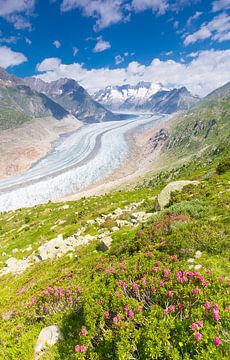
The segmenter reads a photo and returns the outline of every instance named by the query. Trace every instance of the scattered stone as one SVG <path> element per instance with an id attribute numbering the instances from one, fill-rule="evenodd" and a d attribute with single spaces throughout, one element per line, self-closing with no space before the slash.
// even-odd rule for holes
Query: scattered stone
<path id="1" fill-rule="evenodd" d="M 2 276 L 9 273 L 16 274 L 20 274 L 24 272 L 26 268 L 27 268 L 31 265 L 30 264 L 28 260 L 17 260 L 16 258 L 12 257 L 6 261 L 6 265 L 1 271 L 0 276 Z"/>
<path id="2" fill-rule="evenodd" d="M 116 232 L 120 230 L 119 227 L 115 226 L 114 227 L 113 226 L 111 230 L 113 231 L 111 232 Z"/>
<path id="3" fill-rule="evenodd" d="M 41 331 L 37 340 L 36 346 L 35 349 L 35 360 L 39 360 L 43 353 L 47 348 L 47 346 L 52 346 L 58 342 L 59 340 L 63 340 L 65 338 L 64 337 L 58 326 L 59 325 L 51 325 L 41 330 Z"/>
<path id="4" fill-rule="evenodd" d="M 185 186 L 189 185 L 193 185 L 197 186 L 201 183 L 197 181 L 181 180 L 180 180 L 178 181 L 172 182 L 167 185 L 160 193 L 157 198 L 156 210 L 161 210 L 168 206 L 170 201 L 172 191 L 181 191 Z"/>
<path id="5" fill-rule="evenodd" d="M 198 264 L 193 267 L 195 268 L 193 269 L 198 270 L 202 268 L 202 265 Z"/>
<path id="6" fill-rule="evenodd" d="M 121 216 L 123 214 L 123 210 L 119 208 L 116 208 L 118 209 L 114 210 L 113 214 L 115 214 L 117 216 Z"/>
<path id="7" fill-rule="evenodd" d="M 192 263 L 196 260 L 194 258 L 190 258 L 186 261 L 188 261 L 188 263 Z"/>
<path id="8" fill-rule="evenodd" d="M 101 242 L 98 248 L 99 251 L 106 251 L 110 249 L 111 245 L 113 239 L 110 237 L 104 237 L 101 241 Z"/>
<path id="9" fill-rule="evenodd" d="M 196 259 L 200 258 L 202 256 L 202 252 L 200 251 L 196 251 L 195 256 Z"/>
<path id="10" fill-rule="evenodd" d="M 2 257 L 4 257 L 8 255 L 4 252 L 2 252 Z"/>
<path id="11" fill-rule="evenodd" d="M 14 254 L 18 252 L 19 251 L 18 248 L 14 248 L 12 251 L 12 254 Z"/>

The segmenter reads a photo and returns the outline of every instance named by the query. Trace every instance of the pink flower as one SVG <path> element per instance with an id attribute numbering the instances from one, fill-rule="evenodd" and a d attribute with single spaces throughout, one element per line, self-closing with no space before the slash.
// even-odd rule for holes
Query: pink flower
<path id="1" fill-rule="evenodd" d="M 167 309 L 163 309 L 163 312 L 165 316 L 168 312 L 168 309 L 166 308 Z"/>
<path id="2" fill-rule="evenodd" d="M 118 318 L 116 316 L 113 318 L 113 322 L 116 323 L 118 322 Z"/>
<path id="3" fill-rule="evenodd" d="M 104 315 L 107 319 L 109 317 L 109 313 L 110 312 L 106 311 L 105 310 Z"/>
<path id="4" fill-rule="evenodd" d="M 215 321 L 219 321 L 220 320 L 220 316 L 218 310 L 215 310 L 213 307 L 213 317 Z"/>
<path id="5" fill-rule="evenodd" d="M 192 326 L 192 330 L 196 330 L 198 327 L 197 323 L 193 323 Z"/>
<path id="6" fill-rule="evenodd" d="M 159 285 L 163 287 L 164 286 L 164 282 L 162 280 L 161 282 L 160 280 Z"/>
<path id="7" fill-rule="evenodd" d="M 86 346 L 82 345 L 80 347 L 80 352 L 85 352 L 86 350 Z"/>
<path id="8" fill-rule="evenodd" d="M 170 297 L 174 296 L 173 295 L 173 292 L 172 291 L 168 291 L 168 294 L 166 294 Z"/>
<path id="9" fill-rule="evenodd" d="M 131 309 L 128 313 L 129 317 L 133 317 L 134 315 L 134 313 Z"/>
<path id="10" fill-rule="evenodd" d="M 214 304 L 213 309 L 218 310 L 219 310 L 219 305 L 218 304 Z"/>
<path id="11" fill-rule="evenodd" d="M 214 340 L 213 340 L 215 345 L 217 346 L 221 345 L 222 341 L 217 337 L 215 337 Z"/>
<path id="12" fill-rule="evenodd" d="M 140 314 L 143 310 L 143 308 L 141 307 L 140 308 L 139 306 L 138 311 Z"/>
<path id="13" fill-rule="evenodd" d="M 224 278 L 221 277 L 217 280 L 219 280 L 219 282 L 224 282 Z"/>
<path id="14" fill-rule="evenodd" d="M 87 330 L 84 328 L 83 328 L 80 333 L 80 335 L 85 336 L 87 335 Z"/>
<path id="15" fill-rule="evenodd" d="M 103 300 L 99 299 L 98 302 L 99 305 L 102 305 L 103 304 Z"/>
<path id="16" fill-rule="evenodd" d="M 199 320 L 196 322 L 199 327 L 203 327 L 203 322 L 200 320 Z"/>
<path id="17" fill-rule="evenodd" d="M 79 352 L 80 350 L 80 345 L 76 345 L 75 348 L 75 352 Z"/>
<path id="18" fill-rule="evenodd" d="M 146 278 L 144 277 L 145 278 L 141 278 L 142 285 L 145 285 L 146 283 Z"/>
<path id="19" fill-rule="evenodd" d="M 183 308 L 183 304 L 181 303 L 179 303 L 178 306 L 179 309 L 182 309 Z"/>
<path id="20" fill-rule="evenodd" d="M 201 284 L 205 287 L 209 285 L 209 282 L 207 281 L 205 281 Z"/>
<path id="21" fill-rule="evenodd" d="M 169 309 L 171 312 L 175 312 L 175 306 L 171 304 L 169 307 Z"/>
<path id="22" fill-rule="evenodd" d="M 194 335 L 197 341 L 201 340 L 202 336 L 202 334 L 198 332 L 194 332 L 196 333 Z"/>
<path id="23" fill-rule="evenodd" d="M 128 312 L 126 311 L 129 311 L 129 306 L 125 305 L 127 306 L 124 306 L 123 310 L 124 308 L 124 311 Z"/>
<path id="24" fill-rule="evenodd" d="M 207 301 L 204 303 L 205 310 L 206 308 L 207 310 L 211 308 L 211 303 Z"/>
<path id="25" fill-rule="evenodd" d="M 118 283 L 119 286 L 123 286 L 123 281 L 121 280 L 119 280 Z"/>
<path id="26" fill-rule="evenodd" d="M 156 287 L 153 287 L 152 290 L 153 293 L 157 292 L 156 291 Z"/>
<path id="27" fill-rule="evenodd" d="M 138 285 L 135 281 L 132 286 L 134 290 L 138 290 Z"/>

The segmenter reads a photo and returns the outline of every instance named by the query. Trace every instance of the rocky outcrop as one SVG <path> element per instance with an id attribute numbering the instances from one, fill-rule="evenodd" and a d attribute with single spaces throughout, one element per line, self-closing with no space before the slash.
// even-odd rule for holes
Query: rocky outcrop
<path id="1" fill-rule="evenodd" d="M 63 340 L 64 339 L 63 335 L 58 326 L 59 325 L 51 325 L 41 330 L 41 331 L 37 340 L 37 342 L 35 348 L 35 360 L 39 360 L 43 353 L 47 348 L 48 346 L 52 346 L 56 344 L 59 340 Z"/>
<path id="2" fill-rule="evenodd" d="M 168 184 L 160 193 L 157 198 L 156 210 L 161 210 L 168 206 L 170 201 L 171 195 L 173 191 L 181 191 L 185 186 L 189 185 L 193 185 L 198 186 L 200 183 L 198 181 L 180 180 L 179 181 L 175 181 Z"/>

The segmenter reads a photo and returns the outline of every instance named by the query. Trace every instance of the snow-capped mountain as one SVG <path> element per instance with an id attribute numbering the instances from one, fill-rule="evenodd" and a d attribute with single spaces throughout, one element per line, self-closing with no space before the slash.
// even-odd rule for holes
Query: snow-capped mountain
<path id="1" fill-rule="evenodd" d="M 184 87 L 176 89 L 170 89 L 166 88 L 160 83 L 155 84 L 150 82 L 139 82 L 137 85 L 109 86 L 104 89 L 98 91 L 93 95 L 94 99 L 106 107 L 111 110 L 118 110 L 123 111 L 127 110 L 132 111 L 153 112 L 172 113 L 181 110 L 186 110 L 196 103 L 200 99 L 196 96 L 194 96 Z"/>
<path id="2" fill-rule="evenodd" d="M 129 84 L 121 86 L 108 86 L 104 89 L 98 91 L 93 95 L 94 99 L 105 106 L 110 109 L 117 110 L 126 110 L 133 109 L 146 103 L 150 97 L 156 93 L 160 90 L 167 90 L 160 84 L 156 84 L 149 82 L 140 82 L 134 86 Z"/>

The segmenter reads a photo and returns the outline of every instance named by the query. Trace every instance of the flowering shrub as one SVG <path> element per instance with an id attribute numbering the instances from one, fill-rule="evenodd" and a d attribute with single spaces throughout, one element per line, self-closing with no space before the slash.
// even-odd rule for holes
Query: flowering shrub
<path id="1" fill-rule="evenodd" d="M 65 289 L 60 286 L 49 287 L 42 292 L 39 297 L 34 297 L 28 304 L 29 307 L 33 307 L 35 311 L 37 317 L 44 317 L 48 315 L 54 314 L 64 310 L 66 311 L 71 310 L 77 311 L 80 308 L 82 291 L 80 286 L 78 286 L 73 289 L 67 288 Z"/>
<path id="2" fill-rule="evenodd" d="M 74 351 L 85 358 L 96 359 L 180 359 L 189 359 L 193 358 L 206 359 L 222 359 L 227 347 L 227 335 L 229 315 L 229 309 L 226 302 L 229 284 L 226 279 L 219 280 L 212 272 L 203 270 L 203 272 L 185 270 L 176 256 L 169 256 L 147 248 L 145 252 L 140 253 L 125 262 L 104 262 L 97 265 L 97 275 L 91 284 L 90 291 L 83 292 L 82 299 L 83 312 L 85 319 L 84 326 L 76 337 L 76 343 Z"/>

